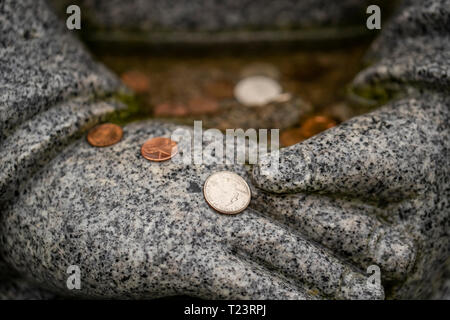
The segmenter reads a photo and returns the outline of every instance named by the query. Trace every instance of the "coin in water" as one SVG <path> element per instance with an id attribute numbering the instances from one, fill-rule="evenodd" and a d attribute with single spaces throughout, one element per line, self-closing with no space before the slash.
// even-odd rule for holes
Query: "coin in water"
<path id="1" fill-rule="evenodd" d="M 302 132 L 301 128 L 292 128 L 283 131 L 280 136 L 280 140 L 281 144 L 285 147 L 293 145 L 306 139 L 303 135 Z"/>
<path id="2" fill-rule="evenodd" d="M 264 76 L 252 76 L 243 79 L 237 83 L 234 89 L 234 93 L 235 97 L 241 104 L 249 106 L 261 106 L 266 104 L 270 102 L 280 95 L 282 89 L 279 83 L 271 78 Z"/>
<path id="3" fill-rule="evenodd" d="M 249 186 L 243 178 L 233 172 L 225 171 L 217 172 L 211 175 L 206 179 L 203 190 L 205 199 L 210 206 L 217 211 L 224 214 L 236 214 L 242 212 L 249 205 L 251 197 L 251 192 Z"/>
<path id="4" fill-rule="evenodd" d="M 159 162 L 161 161 L 165 161 L 173 157 L 178 151 L 177 143 L 169 138 L 161 137 L 157 137 L 148 140 L 142 145 L 141 149 L 141 153 L 143 157 L 151 161 L 155 161 Z"/>
<path id="5" fill-rule="evenodd" d="M 87 140 L 92 146 L 99 147 L 104 147 L 109 146 L 115 144 L 120 141 L 123 135 L 123 131 L 121 127 L 117 125 L 110 123 L 105 123 L 92 128 L 89 132 L 87 136 Z"/>
<path id="6" fill-rule="evenodd" d="M 195 115 L 212 114 L 218 111 L 219 107 L 219 106 L 216 100 L 202 97 L 197 97 L 192 99 L 191 99 L 188 104 L 190 110 L 189 110 L 191 115 Z"/>
<path id="7" fill-rule="evenodd" d="M 244 67 L 240 73 L 240 76 L 243 78 L 247 77 L 260 75 L 261 76 L 266 76 L 273 79 L 279 79 L 280 77 L 280 72 L 277 67 L 271 64 L 263 62 L 255 62 Z"/>
<path id="8" fill-rule="evenodd" d="M 218 80 L 220 81 L 209 82 L 206 84 L 204 89 L 206 94 L 211 97 L 215 99 L 221 100 L 222 99 L 227 99 L 233 97 L 233 86 L 231 82 L 226 81 L 222 80 L 222 81 Z"/>
<path id="9" fill-rule="evenodd" d="M 185 104 L 179 103 L 162 103 L 157 105 L 156 105 L 154 109 L 154 115 L 157 116 L 182 117 L 188 115 L 189 111 L 188 108 Z"/>

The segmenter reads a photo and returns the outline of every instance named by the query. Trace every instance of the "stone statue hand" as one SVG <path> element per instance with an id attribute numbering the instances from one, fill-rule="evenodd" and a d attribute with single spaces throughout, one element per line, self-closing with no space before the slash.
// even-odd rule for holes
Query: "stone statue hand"
<path id="1" fill-rule="evenodd" d="M 430 95 L 425 94 L 392 103 L 371 113 L 359 116 L 296 145 L 280 150 L 280 170 L 270 172 L 268 157 L 264 158 L 253 169 L 252 177 L 256 186 L 270 193 L 260 192 L 265 201 L 258 201 L 260 211 L 270 212 L 274 218 L 355 262 L 365 270 L 371 264 L 377 265 L 380 269 L 387 296 L 417 297 L 426 293 L 413 291 L 418 282 L 435 281 L 429 278 L 429 274 L 441 274 L 432 271 L 442 267 L 444 262 L 441 257 L 447 257 L 449 245 L 449 158 L 449 99 L 436 94 Z M 274 202 L 270 199 L 281 197 L 285 200 Z M 433 287 L 428 285 L 418 287 Z"/>

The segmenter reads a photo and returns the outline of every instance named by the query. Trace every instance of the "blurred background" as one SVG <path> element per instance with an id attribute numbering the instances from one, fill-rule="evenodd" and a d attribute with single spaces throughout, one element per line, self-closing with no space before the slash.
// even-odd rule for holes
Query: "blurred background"
<path id="1" fill-rule="evenodd" d="M 193 120 L 203 120 L 204 127 L 225 128 L 279 128 L 281 146 L 292 145 L 350 118 L 377 106 L 377 102 L 352 95 L 350 84 L 355 75 L 368 63 L 363 57 L 378 31 L 366 28 L 367 7 L 372 4 L 380 5 L 383 26 L 400 1 L 348 0 L 276 0 L 225 0 L 133 0 L 129 1 L 113 0 L 50 0 L 54 8 L 64 21 L 68 16 L 65 11 L 68 5 L 75 4 L 81 7 L 82 27 L 76 33 L 97 58 L 120 76 L 123 82 L 135 93 L 129 113 L 116 121 L 125 122 L 145 118 L 158 118 L 182 124 L 192 124 Z M 249 83 L 242 94 L 249 97 L 259 92 L 251 81 L 256 77 L 268 78 L 281 87 L 281 95 L 263 104 L 255 105 L 242 100 L 236 94 L 236 89 L 244 79 Z"/>

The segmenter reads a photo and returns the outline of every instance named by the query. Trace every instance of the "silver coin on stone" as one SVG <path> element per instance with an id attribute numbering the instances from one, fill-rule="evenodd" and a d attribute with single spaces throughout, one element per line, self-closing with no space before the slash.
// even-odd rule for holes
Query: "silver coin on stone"
<path id="1" fill-rule="evenodd" d="M 234 94 L 239 103 L 248 106 L 261 106 L 266 104 L 270 102 L 280 95 L 282 91 L 282 89 L 279 83 L 270 77 L 258 75 L 259 76 L 251 76 L 243 79 L 239 81 L 236 85 L 234 89 Z"/>
<path id="2" fill-rule="evenodd" d="M 225 171 L 217 172 L 211 175 L 206 179 L 203 190 L 205 199 L 210 206 L 217 211 L 224 214 L 236 214 L 242 212 L 249 205 L 251 197 L 251 191 L 246 181 L 241 177 L 233 172 Z"/>

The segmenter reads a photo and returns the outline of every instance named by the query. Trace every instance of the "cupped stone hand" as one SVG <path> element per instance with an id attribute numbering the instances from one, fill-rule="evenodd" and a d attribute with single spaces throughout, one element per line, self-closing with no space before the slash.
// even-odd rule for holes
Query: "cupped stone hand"
<path id="1" fill-rule="evenodd" d="M 0 251 L 5 263 L 0 276 L 11 267 L 29 281 L 63 295 L 76 294 L 86 297 L 143 298 L 183 294 L 211 298 L 378 298 L 383 295 L 380 287 L 366 287 L 366 275 L 345 262 L 329 250 L 270 218 L 275 213 L 255 211 L 257 201 L 253 201 L 250 208 L 237 216 L 225 216 L 214 211 L 204 201 L 201 189 L 205 180 L 211 173 L 225 169 L 236 171 L 246 178 L 244 166 L 185 166 L 173 160 L 161 163 L 150 162 L 141 157 L 139 150 L 142 143 L 154 136 L 169 135 L 174 128 L 151 122 L 129 125 L 124 128 L 124 139 L 116 145 L 105 148 L 93 148 L 79 135 L 124 106 L 115 99 L 124 91 L 117 77 L 93 60 L 62 22 L 49 10 L 45 1 L 6 1 L 2 2 L 0 32 L 3 46 L 2 59 L 8 63 L 0 64 L 0 133 Z M 73 265 L 81 268 L 81 291 L 67 289 L 68 267 Z M 255 190 L 255 200 L 261 193 Z"/>
<path id="2" fill-rule="evenodd" d="M 442 276 L 444 262 L 448 256 L 449 240 L 449 207 L 450 189 L 449 142 L 449 99 L 436 93 L 424 94 L 391 103 L 377 111 L 357 117 L 301 143 L 282 150 L 280 154 L 281 163 L 278 171 L 270 170 L 269 158 L 264 158 L 254 167 L 252 176 L 256 185 L 272 193 L 262 194 L 258 209 L 272 214 L 274 218 L 329 248 L 343 254 L 363 268 L 376 263 L 380 268 L 387 296 L 404 298 L 426 296 L 438 285 Z M 274 194 L 284 194 L 284 201 L 273 202 Z M 279 207 L 272 207 L 275 202 Z"/>
<path id="3" fill-rule="evenodd" d="M 83 139 L 78 140 L 57 156 L 23 188 L 18 200 L 1 217 L 1 251 L 6 261 L 22 274 L 32 275 L 34 281 L 63 294 L 77 294 L 89 297 L 145 298 L 175 295 L 187 295 L 205 298 L 246 298 L 303 299 L 326 298 L 383 298 L 382 286 L 368 284 L 367 275 L 339 258 L 326 248 L 271 218 L 275 213 L 254 210 L 259 203 L 260 191 L 254 190 L 256 199 L 245 211 L 237 215 L 223 215 L 210 208 L 204 199 L 202 189 L 205 179 L 211 174 L 220 170 L 232 170 L 248 180 L 244 166 L 216 164 L 184 164 L 175 157 L 183 157 L 183 149 L 171 160 L 159 163 L 146 160 L 140 155 L 140 147 L 147 139 L 158 136 L 170 137 L 175 127 L 154 122 L 133 123 L 125 127 L 123 141 L 108 148 L 94 148 Z M 81 290 L 68 291 L 66 286 L 67 267 L 77 265 L 81 271 Z M 311 205 L 321 206 L 320 199 L 311 200 Z"/>

